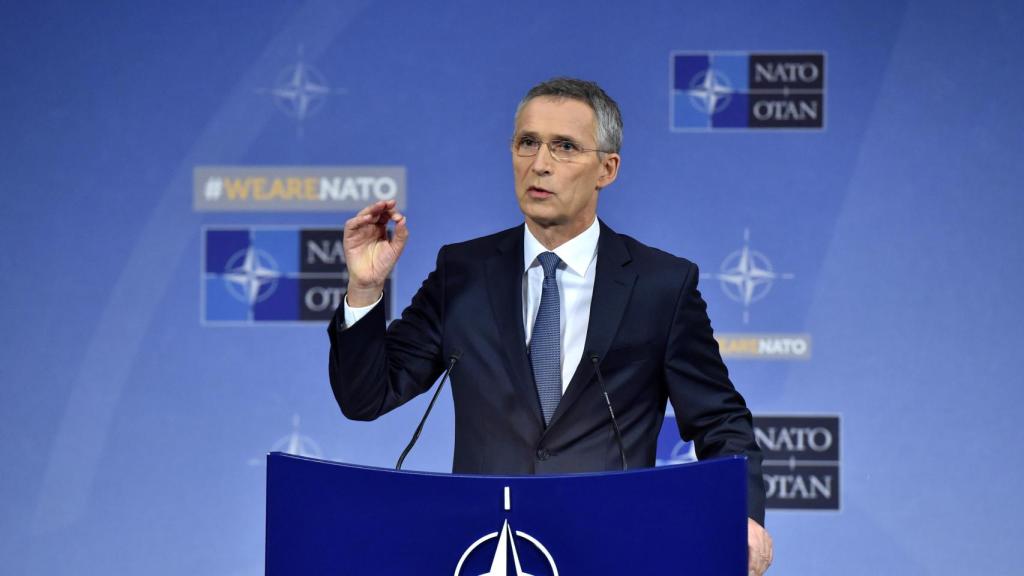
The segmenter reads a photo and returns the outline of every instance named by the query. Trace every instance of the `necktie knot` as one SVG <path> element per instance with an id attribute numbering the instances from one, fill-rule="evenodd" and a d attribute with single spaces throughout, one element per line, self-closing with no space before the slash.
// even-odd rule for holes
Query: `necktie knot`
<path id="1" fill-rule="evenodd" d="M 545 252 L 538 255 L 537 258 L 541 265 L 544 271 L 544 278 L 553 278 L 556 270 L 561 261 L 559 257 L 554 252 Z"/>

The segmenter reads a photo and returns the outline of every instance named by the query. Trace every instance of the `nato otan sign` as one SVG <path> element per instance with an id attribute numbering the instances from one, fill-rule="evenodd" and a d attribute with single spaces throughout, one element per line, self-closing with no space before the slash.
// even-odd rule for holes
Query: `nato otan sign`
<path id="1" fill-rule="evenodd" d="M 820 130 L 825 126 L 825 53 L 681 52 L 673 52 L 671 56 L 670 77 L 670 128 L 675 132 L 783 129 Z"/>
<path id="2" fill-rule="evenodd" d="M 755 438 L 763 453 L 763 471 L 766 488 L 766 506 L 772 509 L 810 510 L 840 510 L 840 415 L 760 415 L 753 418 Z"/>

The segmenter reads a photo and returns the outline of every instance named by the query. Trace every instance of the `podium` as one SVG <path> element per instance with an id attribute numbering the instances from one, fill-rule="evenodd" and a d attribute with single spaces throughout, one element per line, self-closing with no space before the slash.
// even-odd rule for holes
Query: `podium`
<path id="1" fill-rule="evenodd" d="M 266 575 L 369 575 L 540 576 L 684 574 L 688 576 L 743 576 L 747 575 L 746 515 L 746 460 L 740 457 L 625 472 L 538 476 L 481 476 L 398 471 L 336 463 L 272 452 L 267 458 Z"/>

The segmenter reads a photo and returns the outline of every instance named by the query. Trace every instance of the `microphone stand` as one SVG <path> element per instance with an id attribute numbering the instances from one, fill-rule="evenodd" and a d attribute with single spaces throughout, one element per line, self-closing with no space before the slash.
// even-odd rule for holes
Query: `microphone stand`
<path id="1" fill-rule="evenodd" d="M 407 456 L 417 441 L 423 429 L 425 423 L 444 385 L 455 365 L 461 356 L 461 351 L 455 349 L 449 358 L 450 362 L 443 375 L 443 377 L 410 441 L 401 454 L 396 465 L 395 470 L 401 470 L 404 461 Z"/>

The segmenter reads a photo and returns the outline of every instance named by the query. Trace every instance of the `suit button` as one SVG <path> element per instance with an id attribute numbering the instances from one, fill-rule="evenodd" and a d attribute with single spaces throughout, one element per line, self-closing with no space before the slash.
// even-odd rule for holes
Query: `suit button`
<path id="1" fill-rule="evenodd" d="M 537 460 L 542 461 L 543 461 L 547 460 L 550 456 L 550 454 L 548 450 L 544 449 L 540 449 L 539 451 L 538 449 L 536 456 L 537 456 Z"/>

